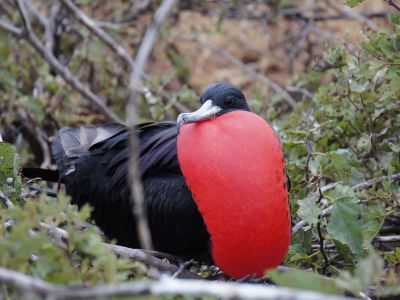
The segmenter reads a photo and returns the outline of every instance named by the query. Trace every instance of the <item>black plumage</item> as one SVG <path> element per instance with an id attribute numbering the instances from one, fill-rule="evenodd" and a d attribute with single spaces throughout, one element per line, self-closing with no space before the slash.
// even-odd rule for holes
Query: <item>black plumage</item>
<path id="1" fill-rule="evenodd" d="M 61 176 L 61 180 L 66 186 L 66 191 L 72 198 L 72 203 L 81 206 L 88 202 L 93 208 L 92 217 L 98 226 L 102 229 L 106 236 L 117 240 L 118 244 L 130 247 L 139 247 L 135 220 L 129 202 L 130 192 L 126 180 L 128 172 L 128 146 L 129 132 L 128 128 L 120 124 L 109 124 L 103 126 L 75 128 L 63 128 L 53 144 L 53 151 Z M 146 210 L 155 249 L 162 251 L 187 257 L 206 257 L 209 250 L 209 235 L 206 229 L 202 218 L 181 173 L 177 156 L 176 140 L 178 132 L 176 122 L 160 122 L 158 123 L 148 123 L 137 126 L 140 148 L 139 167 L 142 177 Z"/>

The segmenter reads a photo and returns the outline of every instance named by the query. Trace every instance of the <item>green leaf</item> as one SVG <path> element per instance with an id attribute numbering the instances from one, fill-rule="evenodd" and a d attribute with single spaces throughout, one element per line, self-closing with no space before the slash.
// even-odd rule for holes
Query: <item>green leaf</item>
<path id="1" fill-rule="evenodd" d="M 398 14 L 394 13 L 390 15 L 390 21 L 392 26 L 395 27 L 395 26 L 400 24 L 400 14 Z"/>
<path id="2" fill-rule="evenodd" d="M 12 145 L 9 144 L 4 142 L 0 142 L 0 184 L 1 186 L 5 182 L 7 178 L 12 177 L 13 177 L 14 173 L 14 151 Z"/>
<path id="3" fill-rule="evenodd" d="M 350 90 L 356 93 L 361 93 L 365 91 L 370 83 L 367 81 L 363 83 L 360 83 L 352 79 L 349 80 L 350 86 Z"/>
<path id="4" fill-rule="evenodd" d="M 398 266 L 396 265 L 400 264 L 400 248 L 396 246 L 395 251 L 385 253 L 384 257 L 389 264 L 393 267 Z"/>
<path id="5" fill-rule="evenodd" d="M 396 153 L 400 153 L 400 144 L 388 143 L 390 144 L 388 144 L 392 151 Z"/>
<path id="6" fill-rule="evenodd" d="M 329 159 L 331 163 L 323 170 L 328 174 L 332 173 L 337 175 L 339 180 L 348 180 L 353 179 L 351 180 L 357 179 L 358 175 L 352 164 L 354 160 L 352 153 L 347 149 L 337 149 L 326 154 Z"/>
<path id="7" fill-rule="evenodd" d="M 327 226 L 327 230 L 330 235 L 335 239 L 349 246 L 353 253 L 359 254 L 363 251 L 362 244 L 362 229 L 361 212 L 362 208 L 358 205 L 354 203 L 344 203 L 339 201 L 334 203 L 331 215 Z"/>
<path id="8" fill-rule="evenodd" d="M 362 206 L 356 202 L 355 194 L 353 192 L 346 194 L 345 190 L 342 195 L 336 198 L 333 207 L 331 215 L 326 229 L 332 238 L 348 246 L 354 254 L 360 255 L 365 249 L 369 249 L 371 241 L 373 240 L 378 233 L 383 223 L 385 216 L 384 206 L 378 202 L 369 204 L 369 206 Z"/>
<path id="9" fill-rule="evenodd" d="M 347 5 L 348 6 L 353 7 L 359 4 L 365 0 L 342 0 L 343 4 Z"/>
<path id="10" fill-rule="evenodd" d="M 298 201 L 299 207 L 297 214 L 310 225 L 317 224 L 318 222 L 318 217 L 322 212 L 322 208 L 316 203 L 318 199 L 318 193 L 317 193 L 312 192 L 307 195 L 307 197 L 303 199 Z"/>
<path id="11" fill-rule="evenodd" d="M 333 294 L 338 294 L 339 292 L 336 282 L 332 279 L 324 277 L 320 275 L 310 272 L 302 270 L 293 269 L 289 271 L 280 271 L 276 270 L 266 273 L 272 281 L 277 284 L 283 286 L 300 289 L 304 289 L 326 293 Z"/>

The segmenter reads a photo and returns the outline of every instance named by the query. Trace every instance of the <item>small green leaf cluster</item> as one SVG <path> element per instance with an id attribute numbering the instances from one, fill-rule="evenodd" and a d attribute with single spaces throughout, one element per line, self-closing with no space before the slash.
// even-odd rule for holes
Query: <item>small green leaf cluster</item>
<path id="1" fill-rule="evenodd" d="M 90 208 L 85 206 L 79 212 L 76 206 L 71 205 L 68 198 L 60 193 L 58 198 L 52 198 L 42 194 L 37 194 L 29 190 L 26 184 L 21 185 L 18 174 L 13 171 L 17 169 L 13 147 L 6 143 L 0 143 L 0 156 L 2 160 L 0 164 L 0 189 L 13 204 L 10 208 L 0 202 L 0 267 L 16 270 L 53 283 L 64 283 L 88 286 L 100 283 L 120 282 L 127 279 L 134 269 L 132 263 L 126 259 L 117 257 L 109 248 L 104 245 L 103 240 L 96 226 L 90 225 L 85 230 L 81 230 L 82 225 L 88 220 L 90 213 Z M 57 227 L 63 229 L 68 233 L 68 238 L 58 238 L 50 232 Z"/>

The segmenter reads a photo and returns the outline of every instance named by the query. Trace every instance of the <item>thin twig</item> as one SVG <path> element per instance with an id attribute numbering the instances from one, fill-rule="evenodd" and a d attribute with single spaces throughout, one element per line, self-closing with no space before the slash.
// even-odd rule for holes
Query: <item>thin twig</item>
<path id="1" fill-rule="evenodd" d="M 134 70 L 130 74 L 129 86 L 131 94 L 130 97 L 129 105 L 127 108 L 127 114 L 129 118 L 133 115 L 135 118 L 135 108 L 132 109 L 130 106 L 136 107 L 137 98 L 136 98 L 138 90 L 142 83 L 143 74 L 155 42 L 159 34 L 162 25 L 165 21 L 170 13 L 175 4 L 176 0 L 164 0 L 161 5 L 157 10 L 155 14 L 154 19 L 148 28 L 143 38 L 135 59 L 135 66 Z"/>
<path id="2" fill-rule="evenodd" d="M 15 26 L 0 20 L 0 29 L 1 29 L 10 33 L 18 37 L 21 37 L 23 32 L 23 30 Z"/>
<path id="3" fill-rule="evenodd" d="M 396 10 L 400 11 L 400 6 L 393 2 L 395 1 L 391 0 L 383 0 L 386 2 L 391 6 L 395 8 Z"/>
<path id="4" fill-rule="evenodd" d="M 299 35 L 296 42 L 295 42 L 288 55 L 289 63 L 289 72 L 291 73 L 293 70 L 293 64 L 294 60 L 298 55 L 300 51 L 301 44 L 305 41 L 307 37 L 310 33 L 315 25 L 314 19 L 310 18 L 304 26 Z"/>
<path id="5" fill-rule="evenodd" d="M 24 31 L 22 35 L 28 42 L 57 73 L 78 92 L 87 99 L 100 111 L 111 120 L 117 122 L 121 122 L 120 118 L 112 111 L 108 108 L 102 99 L 101 99 L 95 94 L 69 71 L 66 67 L 63 66 L 51 52 L 49 52 L 33 31 L 31 26 L 25 6 L 26 4 L 24 0 L 15 0 L 19 12 L 24 26 Z"/>
<path id="6" fill-rule="evenodd" d="M 60 0 L 65 8 L 66 7 L 73 15 L 80 22 L 90 31 L 113 51 L 121 60 L 129 71 L 133 68 L 133 63 L 131 57 L 123 47 L 112 38 L 106 32 L 96 25 L 96 22 L 94 21 L 85 14 L 70 0 Z"/>
<path id="7" fill-rule="evenodd" d="M 6 207 L 9 208 L 14 208 L 14 204 L 12 202 L 5 194 L 1 189 L 0 191 L 0 198 L 3 202 Z"/>
<path id="8" fill-rule="evenodd" d="M 324 260 L 324 265 L 322 271 L 324 275 L 326 275 L 327 269 L 330 263 L 327 255 L 324 248 L 324 238 L 322 234 L 321 226 L 321 222 L 322 216 L 321 213 L 318 217 L 317 230 L 319 238 L 319 248 Z M 319 196 L 319 197 L 316 203 L 318 204 L 322 201 L 323 197 L 323 194 L 321 188 L 318 188 Z"/>
<path id="9" fill-rule="evenodd" d="M 46 23 L 45 30 L 45 46 L 47 50 L 51 53 L 55 52 L 54 51 L 54 47 L 55 33 L 57 29 L 56 19 L 61 7 L 59 2 L 57 1 L 52 4 L 50 11 L 50 14 Z"/>
<path id="10" fill-rule="evenodd" d="M 360 191 L 368 188 L 373 186 L 375 184 L 380 183 L 386 180 L 393 180 L 391 181 L 399 180 L 400 178 L 400 173 L 397 173 L 390 176 L 382 176 L 374 178 L 358 184 L 352 187 L 353 190 L 356 191 Z"/>
<path id="11" fill-rule="evenodd" d="M 33 21 L 37 21 L 44 29 L 46 26 L 46 25 L 48 22 L 47 18 L 41 14 L 35 5 L 32 4 L 34 3 L 29 3 L 31 4 L 27 6 L 27 11 L 29 14 Z M 32 2 L 31 0 L 30 2 Z"/>
<path id="12" fill-rule="evenodd" d="M 21 130 L 24 135 L 37 159 L 40 159 L 42 168 L 46 168 L 50 165 L 51 161 L 51 153 L 49 144 L 47 140 L 47 136 L 45 134 L 30 118 L 25 110 L 21 108 L 17 108 L 17 114 L 21 120 Z"/>
<path id="13" fill-rule="evenodd" d="M 357 12 L 346 6 L 341 5 L 340 7 L 336 6 L 336 0 L 334 3 L 332 0 L 328 0 L 328 5 L 332 8 L 337 11 L 341 14 L 345 16 L 347 16 L 351 19 L 353 19 L 366 23 L 371 29 L 375 31 L 379 30 L 379 27 L 369 18 Z"/>
<path id="14" fill-rule="evenodd" d="M 375 239 L 376 241 L 381 242 L 400 242 L 400 235 L 393 235 L 391 236 L 377 236 Z"/>
<path id="15" fill-rule="evenodd" d="M 129 85 L 130 98 L 126 108 L 128 125 L 134 125 L 138 120 L 138 116 L 137 103 L 139 99 L 139 89 L 142 83 L 142 78 L 144 70 L 160 29 L 162 25 L 167 18 L 175 3 L 175 0 L 164 0 L 156 12 L 153 21 L 147 29 L 136 56 L 133 70 L 131 71 Z M 143 189 L 141 182 L 140 173 L 138 168 L 139 146 L 136 130 L 132 127 L 129 140 L 130 155 L 129 162 L 129 174 L 128 178 L 131 191 L 131 204 L 136 220 L 139 240 L 142 248 L 151 250 L 152 246 L 151 236 L 144 204 Z"/>
<path id="16" fill-rule="evenodd" d="M 161 296 L 179 296 L 183 295 L 189 297 L 214 297 L 226 299 L 268 299 L 315 300 L 319 299 L 330 300 L 336 300 L 355 299 L 334 295 L 323 294 L 318 292 L 299 290 L 282 287 L 231 282 L 211 282 L 199 280 L 180 280 L 171 278 L 164 276 L 160 280 L 152 282 L 146 281 L 118 284 L 100 285 L 88 288 L 80 287 L 70 287 L 47 283 L 43 281 L 12 270 L 0 268 L 0 282 L 10 285 L 20 291 L 28 291 L 42 296 L 48 299 L 56 300 L 67 299 L 109 298 L 113 297 L 146 295 Z"/>
<path id="17" fill-rule="evenodd" d="M 383 176 L 371 179 L 356 185 L 352 186 L 353 191 L 357 192 L 368 188 L 374 185 L 375 184 L 380 183 L 386 180 L 399 180 L 400 178 L 400 173 L 396 173 L 391 176 Z M 292 229 L 292 235 L 296 234 L 300 229 L 304 227 L 308 224 L 306 221 L 302 220 L 296 224 Z M 321 191 L 324 192 L 328 190 L 332 189 L 339 185 L 339 183 L 333 183 L 321 188 Z M 321 217 L 324 217 L 330 214 L 332 210 L 333 206 L 329 206 L 321 213 Z"/>

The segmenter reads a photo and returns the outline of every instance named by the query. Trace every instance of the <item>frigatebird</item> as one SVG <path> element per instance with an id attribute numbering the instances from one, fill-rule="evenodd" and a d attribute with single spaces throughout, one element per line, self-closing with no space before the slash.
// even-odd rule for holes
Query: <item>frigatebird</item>
<path id="1" fill-rule="evenodd" d="M 288 196 L 283 155 L 278 137 L 268 123 L 250 111 L 244 95 L 238 88 L 228 83 L 218 82 L 208 87 L 200 98 L 201 106 L 196 112 L 180 114 L 176 122 L 156 122 L 137 125 L 136 129 L 139 139 L 140 156 L 138 162 L 144 189 L 145 205 L 154 248 L 161 251 L 181 256 L 204 259 L 211 254 L 213 260 L 226 274 L 236 278 L 241 278 L 248 275 L 262 275 L 265 269 L 276 267 L 283 259 L 290 241 L 290 217 L 288 207 Z M 125 125 L 113 123 L 109 124 L 74 128 L 66 127 L 61 129 L 52 146 L 61 182 L 65 184 L 67 194 L 71 195 L 71 202 L 80 207 L 88 203 L 93 209 L 91 217 L 107 237 L 116 240 L 118 244 L 134 248 L 139 247 L 135 218 L 130 207 L 130 189 L 127 182 L 129 151 L 128 142 L 130 131 Z"/>

